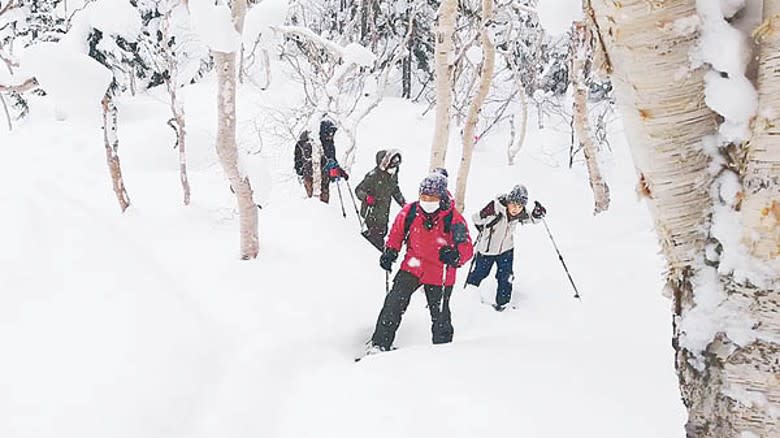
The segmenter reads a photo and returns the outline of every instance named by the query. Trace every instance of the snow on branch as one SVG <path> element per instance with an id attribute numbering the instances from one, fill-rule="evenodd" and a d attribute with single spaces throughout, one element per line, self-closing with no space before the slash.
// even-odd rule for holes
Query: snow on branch
<path id="1" fill-rule="evenodd" d="M 317 34 L 313 31 L 307 28 L 299 26 L 272 26 L 271 28 L 276 31 L 288 35 L 296 36 L 310 41 L 326 49 L 335 57 L 342 60 L 346 64 L 354 64 L 361 67 L 370 67 L 374 64 L 376 57 L 370 50 L 361 45 L 356 43 L 352 43 L 342 46 Z"/>
<path id="2" fill-rule="evenodd" d="M 6 85 L 0 84 L 0 92 L 10 92 L 23 93 L 32 89 L 39 85 L 37 79 L 33 77 L 28 79 L 22 83 L 17 85 Z"/>

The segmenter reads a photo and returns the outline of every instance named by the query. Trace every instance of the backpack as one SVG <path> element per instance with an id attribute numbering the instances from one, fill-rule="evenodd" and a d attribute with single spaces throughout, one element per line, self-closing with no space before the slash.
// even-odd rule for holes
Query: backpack
<path id="1" fill-rule="evenodd" d="M 413 202 L 410 207 L 409 211 L 405 219 L 404 224 L 404 235 L 403 244 L 408 240 L 411 225 L 416 217 L 417 213 L 418 202 Z M 444 218 L 444 231 L 446 234 L 450 234 L 452 226 L 452 222 L 453 218 L 454 210 L 450 210 L 450 211 Z M 454 239 L 458 244 L 460 239 Z"/>

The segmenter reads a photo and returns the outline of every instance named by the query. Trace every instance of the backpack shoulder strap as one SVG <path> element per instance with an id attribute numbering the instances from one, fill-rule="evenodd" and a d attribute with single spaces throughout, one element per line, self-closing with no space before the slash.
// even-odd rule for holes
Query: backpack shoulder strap
<path id="1" fill-rule="evenodd" d="M 418 202 L 414 202 L 410 204 L 410 208 L 404 221 L 404 243 L 408 239 L 410 228 L 417 214 L 417 210 Z"/>
<path id="2" fill-rule="evenodd" d="M 444 232 L 448 234 L 451 232 L 452 221 L 453 221 L 454 210 L 453 208 L 444 218 Z"/>

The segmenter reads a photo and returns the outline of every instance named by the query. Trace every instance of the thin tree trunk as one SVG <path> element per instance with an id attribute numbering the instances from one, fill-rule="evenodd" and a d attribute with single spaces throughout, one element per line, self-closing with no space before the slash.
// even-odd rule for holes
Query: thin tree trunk
<path id="1" fill-rule="evenodd" d="M 407 53 L 402 62 L 402 97 L 410 100 L 412 91 L 412 85 L 413 39 L 412 37 L 414 33 L 414 19 L 412 16 L 412 9 L 409 5 L 406 12 L 408 25 L 407 34 L 411 36 L 409 37 L 405 44 Z"/>
<path id="2" fill-rule="evenodd" d="M 239 84 L 244 84 L 244 77 L 245 71 L 244 73 L 245 65 L 245 48 L 243 44 L 243 42 L 240 46 L 239 59 L 238 76 Z"/>
<path id="3" fill-rule="evenodd" d="M 520 86 L 518 93 L 520 100 L 520 115 L 519 132 L 510 144 L 507 153 L 508 163 L 510 166 L 514 165 L 517 156 L 523 145 L 527 129 L 527 119 L 528 115 L 527 100 L 525 93 L 525 88 L 519 80 Z M 515 129 L 513 124 L 513 133 Z M 514 117 L 512 121 L 514 124 Z"/>
<path id="4" fill-rule="evenodd" d="M 674 298 L 673 343 L 676 353 L 676 366 L 683 400 L 689 415 L 686 430 L 688 437 L 766 437 L 779 435 L 778 424 L 778 334 L 780 330 L 776 286 L 740 284 L 734 275 L 719 273 L 709 265 L 719 265 L 704 251 L 711 230 L 712 198 L 709 191 L 713 179 L 708 170 L 709 161 L 702 140 L 717 131 L 716 115 L 704 104 L 703 68 L 690 71 L 690 50 L 698 42 L 699 32 L 688 32 L 674 25 L 679 19 L 697 16 L 696 0 L 670 0 L 650 3 L 645 0 L 586 0 L 586 12 L 593 14 L 612 69 L 612 78 L 636 168 L 639 173 L 667 264 L 667 286 Z"/>
<path id="5" fill-rule="evenodd" d="M 186 135 L 187 135 L 185 114 L 183 105 L 178 98 L 178 63 L 176 58 L 166 44 L 163 49 L 163 54 L 167 64 L 169 76 L 166 80 L 166 85 L 170 100 L 170 107 L 173 118 L 172 120 L 173 124 L 169 123 L 176 133 L 176 146 L 178 150 L 180 173 L 180 182 L 182 186 L 183 194 L 183 200 L 185 207 L 190 204 L 191 194 L 187 171 L 186 156 Z M 164 41 L 168 41 L 171 39 L 170 30 L 172 10 L 170 8 L 164 15 L 160 26 L 160 30 Z"/>
<path id="6" fill-rule="evenodd" d="M 6 102 L 4 97 L 1 93 L 0 96 L 0 103 L 2 104 L 7 121 L 8 128 L 9 132 L 12 131 L 13 127 L 11 118 L 9 110 Z"/>
<path id="7" fill-rule="evenodd" d="M 475 141 L 475 130 L 482 107 L 491 87 L 495 65 L 495 47 L 489 36 L 487 26 L 493 15 L 493 0 L 482 0 L 481 42 L 483 55 L 482 65 L 477 92 L 471 103 L 465 125 L 463 137 L 463 153 L 456 182 L 456 192 L 455 196 L 456 208 L 460 211 L 465 211 L 465 196 Z"/>
<path id="8" fill-rule="evenodd" d="M 572 28 L 572 48 L 571 52 L 572 58 L 570 75 L 574 97 L 573 104 L 574 125 L 578 139 L 582 144 L 589 176 L 589 181 L 594 197 L 594 215 L 607 210 L 610 202 L 609 189 L 600 171 L 598 160 L 598 150 L 590 132 L 587 105 L 587 95 L 588 91 L 585 79 L 586 73 L 586 62 L 592 56 L 593 52 L 590 48 L 592 43 L 589 29 L 581 22 L 576 22 Z"/>
<path id="9" fill-rule="evenodd" d="M 217 153 L 224 171 L 237 198 L 240 220 L 240 234 L 241 258 L 245 260 L 257 257 L 259 249 L 257 208 L 253 198 L 253 192 L 248 178 L 240 173 L 238 159 L 238 150 L 236 142 L 236 52 L 227 53 L 215 51 L 213 52 L 219 87 L 217 99 L 218 118 L 217 139 Z M 232 14 L 235 27 L 240 35 L 243 30 L 243 26 L 247 5 L 246 0 L 235 0 L 232 5 Z"/>
<path id="10" fill-rule="evenodd" d="M 265 73 L 265 84 L 260 89 L 265 90 L 270 87 L 272 71 L 271 72 L 271 67 L 268 50 L 264 48 L 261 51 L 262 57 Z"/>
<path id="11" fill-rule="evenodd" d="M 117 130 L 117 109 L 112 100 L 107 94 L 102 100 L 104 141 L 107 163 L 112 181 L 113 189 L 117 197 L 121 211 L 124 212 L 130 205 L 130 200 L 124 184 L 118 152 L 119 142 Z"/>
<path id="12" fill-rule="evenodd" d="M 449 137 L 450 111 L 452 96 L 451 82 L 452 78 L 452 67 L 449 62 L 453 47 L 453 36 L 458 4 L 457 0 L 442 0 L 438 13 L 438 23 L 436 31 L 435 66 L 436 98 L 436 112 L 435 129 L 431 152 L 430 168 L 444 167 Z"/>
<path id="13" fill-rule="evenodd" d="M 172 95 L 172 111 L 175 115 L 168 123 L 173 129 L 176 135 L 176 147 L 178 150 L 180 173 L 180 180 L 183 192 L 183 201 L 186 206 L 190 205 L 191 194 L 187 171 L 186 156 L 186 123 L 183 108 L 174 109 L 178 103 Z"/>

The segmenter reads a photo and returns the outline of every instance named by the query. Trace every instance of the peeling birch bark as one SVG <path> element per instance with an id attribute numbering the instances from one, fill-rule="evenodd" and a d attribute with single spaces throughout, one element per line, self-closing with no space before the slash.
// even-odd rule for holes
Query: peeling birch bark
<path id="1" fill-rule="evenodd" d="M 689 414 L 686 429 L 687 437 L 767 437 L 780 435 L 777 416 L 780 411 L 778 349 L 780 330 L 777 282 L 762 286 L 736 283 L 734 275 L 716 272 L 718 261 L 710 259 L 705 249 L 711 230 L 710 217 L 714 210 L 709 188 L 714 179 L 707 170 L 709 160 L 704 150 L 703 139 L 717 131 L 717 118 L 704 102 L 703 69 L 691 70 L 689 54 L 699 37 L 698 31 L 682 30 L 673 24 L 678 20 L 697 16 L 696 0 L 670 0 L 659 2 L 640 0 L 585 0 L 586 12 L 592 12 L 609 61 L 629 143 L 668 266 L 667 285 L 674 299 L 673 343 L 676 353 L 676 364 L 682 398 Z M 688 337 L 690 329 L 701 331 L 713 326 L 711 337 L 694 342 Z M 703 305 L 714 298 L 718 304 L 713 310 Z M 754 157 L 748 167 L 760 167 L 761 159 Z M 742 323 L 735 337 L 730 325 Z M 777 79 L 772 79 L 769 86 L 777 87 Z"/>
<path id="2" fill-rule="evenodd" d="M 764 12 L 765 22 L 756 33 L 759 43 L 759 60 L 757 81 L 759 97 L 759 108 L 758 115 L 754 123 L 754 132 L 748 148 L 748 160 L 745 178 L 746 192 L 742 207 L 745 234 L 743 240 L 755 257 L 772 263 L 776 271 L 780 271 L 778 260 L 780 253 L 780 0 L 764 0 Z"/>
<path id="3" fill-rule="evenodd" d="M 117 197 L 121 211 L 124 212 L 130 205 L 130 200 L 124 184 L 118 152 L 119 142 L 117 131 L 117 109 L 110 97 L 107 95 L 102 99 L 104 141 L 107 163 L 112 181 L 113 189 Z"/>

